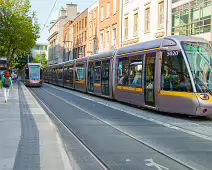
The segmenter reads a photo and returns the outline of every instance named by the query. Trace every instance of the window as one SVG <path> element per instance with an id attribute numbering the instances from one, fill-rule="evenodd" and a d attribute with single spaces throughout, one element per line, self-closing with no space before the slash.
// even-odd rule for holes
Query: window
<path id="1" fill-rule="evenodd" d="M 113 29 L 113 35 L 112 33 L 113 40 L 112 44 L 115 45 L 116 43 L 116 28 Z"/>
<path id="2" fill-rule="evenodd" d="M 90 30 L 89 28 L 90 33 L 88 34 L 90 34 L 89 37 L 93 36 L 92 35 L 92 25 L 90 25 Z"/>
<path id="3" fill-rule="evenodd" d="M 82 19 L 82 28 L 83 30 L 84 23 L 84 19 Z"/>
<path id="4" fill-rule="evenodd" d="M 79 23 L 79 30 L 81 30 L 81 20 Z"/>
<path id="5" fill-rule="evenodd" d="M 101 21 L 105 20 L 104 19 L 104 7 L 101 7 Z"/>
<path id="6" fill-rule="evenodd" d="M 117 8 L 117 0 L 113 0 L 113 12 L 115 15 Z"/>
<path id="7" fill-rule="evenodd" d="M 89 15 L 89 19 L 91 22 L 92 18 L 92 12 L 90 12 Z"/>
<path id="8" fill-rule="evenodd" d="M 96 19 L 96 10 L 94 10 L 94 19 Z"/>
<path id="9" fill-rule="evenodd" d="M 78 81 L 84 80 L 84 66 L 82 63 L 81 65 L 77 65 L 75 73 L 76 73 L 75 76 L 75 80 Z"/>
<path id="10" fill-rule="evenodd" d="M 133 56 L 129 58 L 128 57 L 122 58 L 119 59 L 118 70 L 118 84 L 121 85 L 135 87 L 142 87 L 142 82 L 143 64 L 143 55 L 139 55 L 137 56 Z"/>
<path id="11" fill-rule="evenodd" d="M 145 32 L 150 32 L 150 8 L 146 8 L 148 9 L 145 9 Z"/>
<path id="12" fill-rule="evenodd" d="M 136 87 L 142 87 L 142 81 L 143 65 L 143 55 L 138 55 L 140 56 L 136 56 L 130 57 L 130 67 L 129 71 L 130 69 L 129 78 L 129 86 Z"/>
<path id="13" fill-rule="evenodd" d="M 101 33 L 100 37 L 101 45 L 102 50 L 104 47 L 104 40 L 103 33 Z"/>
<path id="14" fill-rule="evenodd" d="M 170 53 L 168 52 L 163 52 L 163 56 L 161 72 L 161 80 L 162 86 L 161 84 L 162 90 L 170 91 L 189 92 L 193 92 L 189 75 L 184 59 L 181 51 L 179 51 L 174 54 L 175 55 L 170 55 Z"/>
<path id="15" fill-rule="evenodd" d="M 110 32 L 108 30 L 106 33 L 106 38 L 107 44 L 109 47 L 110 36 Z"/>
<path id="16" fill-rule="evenodd" d="M 60 68 L 58 70 L 58 79 L 62 79 L 62 74 L 63 70 L 64 69 Z"/>
<path id="17" fill-rule="evenodd" d="M 78 31 L 78 22 L 77 24 L 77 33 Z"/>
<path id="18" fill-rule="evenodd" d="M 83 32 L 82 34 L 82 37 L 81 38 L 83 43 L 84 36 L 83 38 Z"/>
<path id="19" fill-rule="evenodd" d="M 172 26 L 172 34 L 177 35 L 187 35 L 187 36 L 205 33 L 207 32 L 211 32 L 212 31 L 211 28 L 211 2 L 209 1 L 203 1 L 205 2 L 198 0 L 200 1 L 192 1 L 183 5 L 173 9 L 172 12 L 172 21 L 173 19 Z"/>
<path id="20" fill-rule="evenodd" d="M 124 25 L 124 30 L 125 28 L 124 33 L 124 38 L 127 39 L 128 37 L 128 18 L 129 17 L 125 18 Z"/>
<path id="21" fill-rule="evenodd" d="M 89 44 L 89 51 L 91 52 L 92 49 L 91 42 Z"/>
<path id="22" fill-rule="evenodd" d="M 160 2 L 158 8 L 159 12 L 158 10 L 159 15 L 159 19 L 158 26 L 159 28 L 163 28 L 164 26 L 164 2 Z"/>
<path id="23" fill-rule="evenodd" d="M 129 1 L 130 0 L 125 0 L 125 4 L 127 4 Z"/>
<path id="24" fill-rule="evenodd" d="M 94 83 L 100 83 L 101 71 L 101 62 L 97 62 L 96 61 L 94 70 L 95 72 L 95 78 Z"/>
<path id="25" fill-rule="evenodd" d="M 134 36 L 137 36 L 138 34 L 138 13 L 134 14 Z"/>
<path id="26" fill-rule="evenodd" d="M 93 35 L 96 35 L 96 24 L 94 22 L 93 29 Z"/>
<path id="27" fill-rule="evenodd" d="M 87 31 L 85 31 L 85 42 L 87 38 Z"/>
<path id="28" fill-rule="evenodd" d="M 111 17 L 110 16 L 110 3 L 107 3 L 107 18 Z"/>
<path id="29" fill-rule="evenodd" d="M 85 17 L 85 27 L 87 27 L 87 17 Z"/>
<path id="30" fill-rule="evenodd" d="M 128 82 L 129 66 L 129 58 L 127 57 L 123 58 L 121 58 L 119 59 L 118 70 L 118 85 L 121 85 L 128 86 Z"/>

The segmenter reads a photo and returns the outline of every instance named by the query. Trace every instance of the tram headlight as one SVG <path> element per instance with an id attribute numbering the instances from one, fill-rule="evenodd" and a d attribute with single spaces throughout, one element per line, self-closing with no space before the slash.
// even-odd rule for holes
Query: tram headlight
<path id="1" fill-rule="evenodd" d="M 200 94 L 200 98 L 203 100 L 209 100 L 209 98 L 208 94 Z"/>

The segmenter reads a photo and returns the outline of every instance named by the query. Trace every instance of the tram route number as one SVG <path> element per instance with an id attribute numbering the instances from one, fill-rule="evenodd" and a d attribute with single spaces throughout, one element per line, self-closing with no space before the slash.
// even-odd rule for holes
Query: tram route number
<path id="1" fill-rule="evenodd" d="M 167 56 L 178 56 L 178 53 L 180 52 L 176 51 L 168 51 L 167 54 Z"/>

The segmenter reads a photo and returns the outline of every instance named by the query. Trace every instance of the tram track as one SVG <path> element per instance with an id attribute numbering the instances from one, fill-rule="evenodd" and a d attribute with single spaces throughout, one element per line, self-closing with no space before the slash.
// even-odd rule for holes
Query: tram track
<path id="1" fill-rule="evenodd" d="M 57 96 L 50 92 L 44 89 L 41 89 L 48 93 L 64 102 L 65 102 L 69 105 L 78 109 L 92 117 L 100 121 L 110 127 L 114 129 L 124 135 L 141 144 L 142 145 L 144 145 L 149 148 L 171 160 L 181 165 L 186 169 L 195 169 L 195 168 L 189 165 L 187 165 L 187 163 L 182 161 L 177 158 L 170 155 L 160 150 L 148 143 L 139 139 L 123 130 L 122 129 L 112 125 L 111 123 L 107 122 L 96 116 L 90 112 L 83 109 L 76 105 L 69 102 L 62 98 Z M 64 127 L 69 130 L 71 134 L 75 136 L 77 139 L 86 149 L 99 163 L 103 169 L 110 169 L 104 161 L 89 148 L 78 136 L 78 135 L 73 132 L 72 130 L 66 123 L 55 111 L 51 109 L 45 101 L 44 102 L 40 96 L 39 98 L 38 94 L 35 94 L 31 88 L 30 90 L 33 95 L 46 110 L 63 124 Z"/>
<path id="2" fill-rule="evenodd" d="M 187 133 L 207 140 L 212 141 L 212 123 L 210 126 L 204 125 L 207 123 L 203 120 L 210 121 L 212 121 L 212 117 L 197 117 L 191 116 L 193 117 L 188 117 L 188 115 L 183 115 L 173 114 L 171 115 L 167 113 L 164 113 L 156 111 L 145 109 L 144 110 L 148 112 L 152 116 L 139 114 L 141 113 L 141 109 L 139 108 L 133 108 L 133 112 L 128 109 L 132 109 L 132 107 L 128 106 L 127 104 L 118 102 L 121 105 L 117 106 L 113 106 L 115 105 L 109 103 L 115 103 L 109 99 L 105 98 L 101 98 L 101 97 L 83 93 L 78 91 L 72 91 L 68 89 L 57 86 L 56 86 L 49 84 L 45 84 L 48 86 L 56 89 L 59 90 L 70 93 L 70 94 L 78 96 L 91 101 L 95 101 L 95 102 L 117 110 L 119 110 L 131 115 L 154 122 L 161 125 Z M 163 116 L 167 120 L 165 121 L 163 120 Z"/>
<path id="3" fill-rule="evenodd" d="M 48 114 L 52 114 L 50 115 L 52 116 L 63 125 L 64 128 L 69 131 L 70 134 L 79 142 L 82 147 L 83 145 L 83 149 L 84 147 L 88 153 L 93 157 L 104 170 L 110 170 L 110 168 L 91 150 L 89 148 L 73 131 L 70 127 L 66 125 L 66 124 L 60 116 L 52 109 L 37 95 L 30 89 L 29 90 L 35 98 L 44 109 Z"/>

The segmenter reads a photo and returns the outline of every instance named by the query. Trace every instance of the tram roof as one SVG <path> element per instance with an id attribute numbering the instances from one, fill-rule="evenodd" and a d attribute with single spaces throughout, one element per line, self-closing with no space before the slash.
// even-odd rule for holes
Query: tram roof
<path id="1" fill-rule="evenodd" d="M 103 58 L 107 57 L 112 56 L 115 54 L 116 50 L 114 50 L 106 52 L 93 55 L 94 56 L 89 56 L 88 59 L 90 60 L 94 60 L 99 58 Z"/>
<path id="2" fill-rule="evenodd" d="M 168 36 L 163 39 L 171 39 L 177 42 L 187 41 L 194 42 L 203 42 L 208 43 L 208 41 L 203 38 L 195 36 L 188 36 L 176 35 L 178 36 L 174 35 L 170 35 L 172 36 Z"/>
<path id="3" fill-rule="evenodd" d="M 30 66 L 31 65 L 37 65 L 41 66 L 41 64 L 39 63 L 28 63 L 26 64 Z"/>
<path id="4" fill-rule="evenodd" d="M 205 43 L 209 42 L 203 38 L 198 37 L 194 36 L 190 36 L 172 35 L 171 36 L 167 36 L 163 38 L 149 41 L 140 43 L 133 45 L 125 47 L 120 48 L 117 52 L 117 55 L 119 55 L 132 52 L 143 50 L 158 48 L 161 46 L 163 40 L 166 39 L 170 39 L 176 42 L 188 41 L 195 42 L 207 42 Z"/>
<path id="5" fill-rule="evenodd" d="M 149 41 L 141 43 L 136 44 L 134 45 L 123 47 L 118 50 L 116 54 L 118 55 L 131 52 L 142 50 L 149 49 L 157 48 L 161 46 L 160 45 L 162 41 L 162 39 L 157 39 L 155 40 Z"/>

